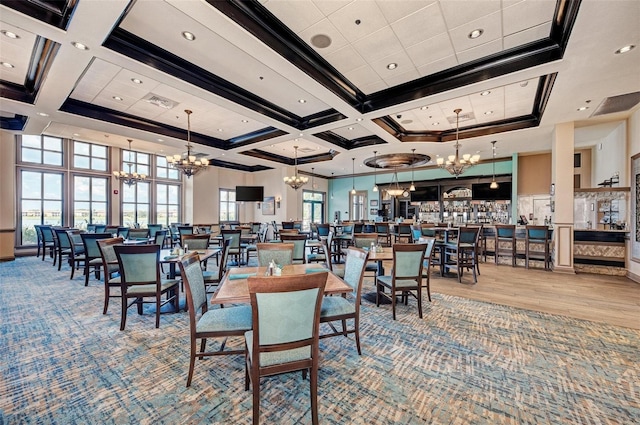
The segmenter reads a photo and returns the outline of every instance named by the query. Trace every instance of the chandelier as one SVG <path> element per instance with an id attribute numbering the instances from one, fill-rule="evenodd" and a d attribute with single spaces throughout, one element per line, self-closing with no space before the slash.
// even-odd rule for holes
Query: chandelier
<path id="1" fill-rule="evenodd" d="M 182 155 L 178 154 L 171 156 L 167 156 L 166 159 L 169 166 L 182 172 L 188 178 L 202 170 L 206 169 L 208 167 L 209 163 L 208 159 L 204 158 L 198 158 L 194 155 L 191 154 L 190 127 L 190 116 L 192 111 L 188 109 L 184 111 L 187 115 L 188 126 L 187 135 L 187 154 L 183 157 Z"/>
<path id="2" fill-rule="evenodd" d="M 146 174 L 140 174 L 131 171 L 132 163 L 127 161 L 128 168 L 128 172 L 124 171 L 113 171 L 114 178 L 122 182 L 130 187 L 136 184 L 137 182 L 146 180 Z M 127 139 L 129 143 L 129 151 L 131 151 L 131 147 L 132 139 Z"/>
<path id="3" fill-rule="evenodd" d="M 464 171 L 473 166 L 479 161 L 480 156 L 476 154 L 477 155 L 464 154 L 460 159 L 459 152 L 459 115 L 462 110 L 458 108 L 453 111 L 456 113 L 456 132 L 455 155 L 449 155 L 446 161 L 441 157 L 437 159 L 437 166 L 446 170 L 457 178 L 460 175 L 464 173 Z"/>
<path id="4" fill-rule="evenodd" d="M 395 197 L 402 196 L 406 190 L 401 187 L 400 187 L 397 175 L 397 169 L 396 169 L 393 174 L 392 179 L 389 186 L 386 190 L 387 193 L 391 196 Z M 395 184 L 394 186 L 394 182 L 395 180 Z"/>
<path id="5" fill-rule="evenodd" d="M 297 166 L 297 152 L 298 146 L 294 146 L 295 152 L 295 172 L 293 176 L 288 176 L 283 179 L 285 183 L 295 190 L 305 185 L 309 181 L 308 177 L 304 176 L 299 176 Z"/>
<path id="6" fill-rule="evenodd" d="M 377 151 L 374 151 L 374 183 L 373 192 L 378 192 L 379 190 L 377 183 Z"/>

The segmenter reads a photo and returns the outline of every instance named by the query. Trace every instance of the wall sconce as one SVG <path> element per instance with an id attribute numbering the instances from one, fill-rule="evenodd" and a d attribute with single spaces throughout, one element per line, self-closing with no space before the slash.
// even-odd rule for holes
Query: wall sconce
<path id="1" fill-rule="evenodd" d="M 257 202 L 257 209 L 260 210 L 261 208 L 261 203 L 259 202 Z"/>
<path id="2" fill-rule="evenodd" d="M 282 198 L 278 197 L 276 199 L 276 207 L 279 209 L 281 206 L 281 199 Z"/>

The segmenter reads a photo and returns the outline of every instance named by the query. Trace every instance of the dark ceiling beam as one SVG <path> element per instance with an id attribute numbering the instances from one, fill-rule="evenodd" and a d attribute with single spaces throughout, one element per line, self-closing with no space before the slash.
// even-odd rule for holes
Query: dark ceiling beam
<path id="1" fill-rule="evenodd" d="M 16 131 L 23 131 L 27 121 L 27 116 L 19 115 L 15 115 L 14 117 L 0 116 L 0 128 L 5 130 Z"/>
<path id="2" fill-rule="evenodd" d="M 63 30 L 66 30 L 78 0 L 13 0 L 2 0 L 2 5 L 6 6 L 28 16 Z"/>
<path id="3" fill-rule="evenodd" d="M 347 139 L 331 131 L 322 132 L 313 134 L 314 136 L 333 144 L 345 150 L 349 150 L 379 144 L 384 144 L 388 143 L 378 136 L 374 135 L 353 139 Z"/>
<path id="4" fill-rule="evenodd" d="M 256 165 L 250 166 L 221 160 L 217 159 L 209 159 L 209 165 L 219 167 L 231 169 L 248 172 L 254 172 L 268 170 L 272 169 L 272 167 L 265 166 L 261 165 Z"/>
<path id="5" fill-rule="evenodd" d="M 252 149 L 246 151 L 240 152 L 241 154 L 261 159 L 280 163 L 286 165 L 291 166 L 295 166 L 295 158 L 275 154 L 258 149 Z M 327 152 L 309 156 L 299 157 L 297 159 L 298 165 L 309 164 L 317 162 L 331 161 L 331 160 L 340 153 L 334 150 L 330 150 Z"/>

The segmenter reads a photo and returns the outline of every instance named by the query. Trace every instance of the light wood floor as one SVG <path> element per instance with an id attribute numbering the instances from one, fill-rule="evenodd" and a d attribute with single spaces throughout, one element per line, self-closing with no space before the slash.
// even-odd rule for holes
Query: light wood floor
<path id="1" fill-rule="evenodd" d="M 588 274 L 578 274 L 570 275 L 551 272 L 538 269 L 528 269 L 506 265 L 496 265 L 491 261 L 480 265 L 481 274 L 477 284 L 473 284 L 472 274 L 464 274 L 462 283 L 458 283 L 457 278 L 441 278 L 437 270 L 432 270 L 431 287 L 432 292 L 445 294 L 543 312 L 606 323 L 618 326 L 640 329 L 640 285 L 625 277 Z"/>

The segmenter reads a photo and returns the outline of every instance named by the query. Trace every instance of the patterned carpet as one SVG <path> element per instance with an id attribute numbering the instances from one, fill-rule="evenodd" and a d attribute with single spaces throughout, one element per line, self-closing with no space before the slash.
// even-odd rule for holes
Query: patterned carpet
<path id="1" fill-rule="evenodd" d="M 353 339 L 333 338 L 321 341 L 321 367 L 319 383 L 319 411 L 321 424 L 636 424 L 640 415 L 640 331 L 435 294 L 433 303 L 425 303 L 425 319 L 419 320 L 414 304 L 399 307 L 397 322 L 392 322 L 390 308 L 363 303 L 361 328 L 363 355 L 358 357 Z M 155 329 L 153 315 L 138 316 L 132 308 L 125 331 L 119 331 L 119 300 L 112 301 L 108 315 L 102 315 L 103 288 L 95 279 L 85 288 L 81 274 L 70 282 L 68 270 L 57 272 L 49 261 L 23 258 L 0 265 L 0 424 L 34 423 L 53 424 L 210 424 L 242 424 L 251 422 L 251 393 L 244 390 L 243 357 L 231 356 L 197 361 L 192 388 L 185 388 L 188 360 L 188 319 L 186 313 L 162 315 L 160 329 Z M 310 423 L 309 384 L 294 373 L 262 380 L 261 423 L 282 424 Z"/>

